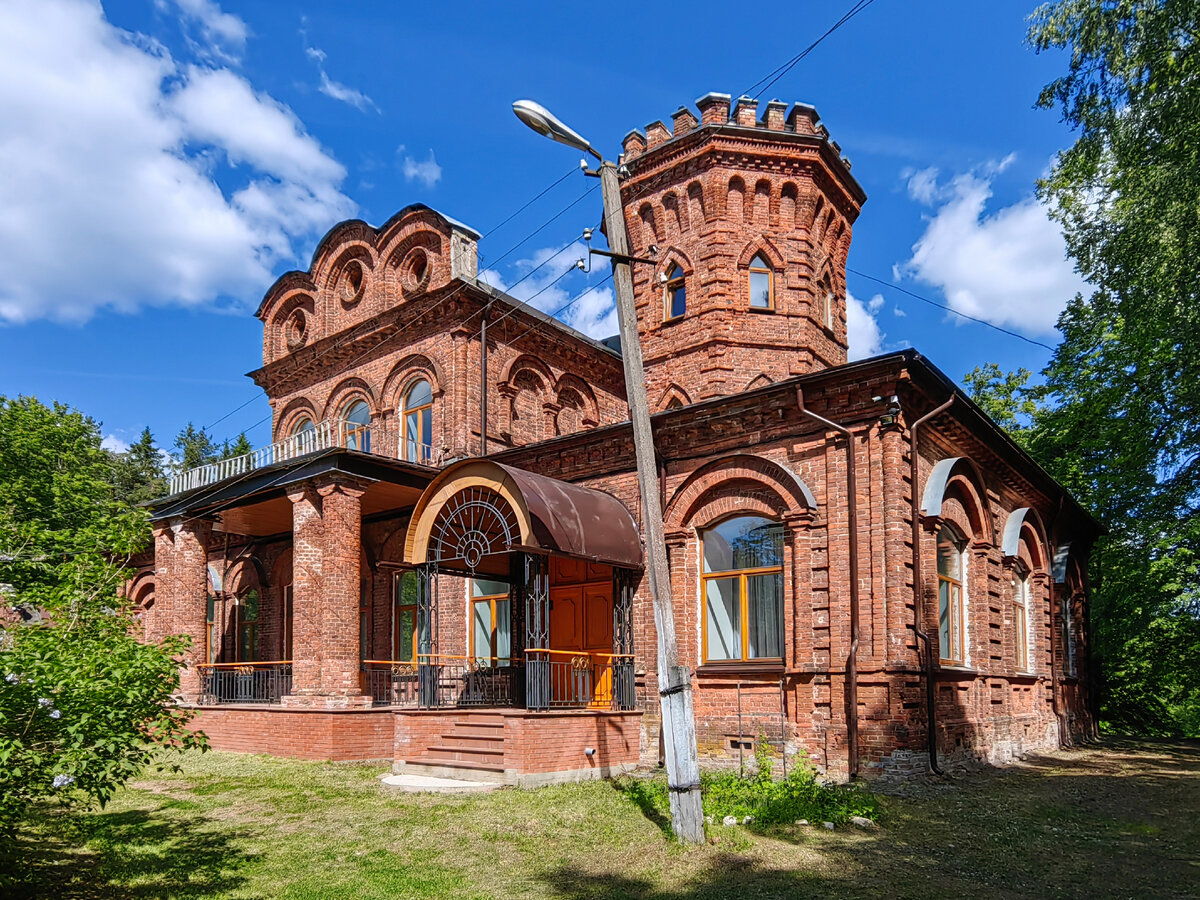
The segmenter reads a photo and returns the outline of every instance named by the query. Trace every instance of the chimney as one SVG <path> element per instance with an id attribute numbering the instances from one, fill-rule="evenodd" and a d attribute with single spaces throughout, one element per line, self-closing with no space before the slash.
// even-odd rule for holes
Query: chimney
<path id="1" fill-rule="evenodd" d="M 764 118 L 764 123 L 766 128 L 772 131 L 785 131 L 785 113 L 787 108 L 787 104 L 777 99 L 773 99 L 767 103 Z"/>
<path id="2" fill-rule="evenodd" d="M 646 126 L 646 137 L 648 149 L 652 149 L 665 142 L 671 138 L 671 133 L 659 119 Z"/>
<path id="3" fill-rule="evenodd" d="M 788 128 L 798 134 L 816 134 L 816 125 L 820 120 L 820 116 L 812 105 L 796 102 L 793 107 L 787 121 Z"/>
<path id="4" fill-rule="evenodd" d="M 631 161 L 644 153 L 646 149 L 646 142 L 645 138 L 639 130 L 633 129 L 622 140 L 624 156 L 627 161 Z"/>

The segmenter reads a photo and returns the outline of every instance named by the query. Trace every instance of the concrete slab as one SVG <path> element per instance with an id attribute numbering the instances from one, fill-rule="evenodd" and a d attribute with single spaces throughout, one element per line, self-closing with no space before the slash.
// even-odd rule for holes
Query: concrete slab
<path id="1" fill-rule="evenodd" d="M 496 782 L 472 781 L 404 773 L 405 774 L 387 774 L 380 776 L 381 782 L 387 787 L 408 792 L 459 793 L 485 792 L 495 790 L 506 785 Z"/>

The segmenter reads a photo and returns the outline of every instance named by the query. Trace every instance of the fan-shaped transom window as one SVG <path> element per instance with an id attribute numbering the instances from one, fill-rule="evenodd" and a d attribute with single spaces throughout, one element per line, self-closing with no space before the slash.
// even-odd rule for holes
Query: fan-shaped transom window
<path id="1" fill-rule="evenodd" d="M 702 538 L 703 552 L 704 656 L 705 662 L 718 662 L 763 659 L 782 659 L 783 569 L 783 525 L 759 516 L 738 516 L 725 520 L 704 532 Z"/>
<path id="2" fill-rule="evenodd" d="M 428 464 L 432 457 L 432 390 L 428 380 L 420 379 L 412 384 L 405 393 L 403 399 L 403 426 L 402 457 L 407 461 Z"/>
<path id="3" fill-rule="evenodd" d="M 342 418 L 342 429 L 344 437 L 344 445 L 348 449 L 370 452 L 370 409 L 364 401 L 358 400 L 352 402 L 345 407 Z"/>
<path id="4" fill-rule="evenodd" d="M 675 263 L 666 274 L 664 297 L 665 318 L 669 320 L 681 317 L 686 313 L 687 304 L 685 276 L 683 270 Z"/>
<path id="5" fill-rule="evenodd" d="M 751 308 L 760 309 L 773 309 L 774 305 L 773 290 L 773 270 L 761 253 L 754 257 L 749 266 L 749 284 L 750 304 Z"/>
<path id="6" fill-rule="evenodd" d="M 307 417 L 301 417 L 293 426 L 290 433 L 291 436 L 302 434 L 314 431 L 315 427 L 311 419 Z"/>
<path id="7" fill-rule="evenodd" d="M 939 607 L 939 631 L 940 659 L 944 663 L 961 665 L 965 663 L 964 617 L 964 541 L 948 526 L 944 525 L 939 528 L 937 535 L 937 560 Z"/>

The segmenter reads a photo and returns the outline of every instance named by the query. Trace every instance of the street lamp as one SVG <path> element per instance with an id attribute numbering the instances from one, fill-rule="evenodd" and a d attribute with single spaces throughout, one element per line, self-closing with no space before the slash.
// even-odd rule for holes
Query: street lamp
<path id="1" fill-rule="evenodd" d="M 585 174 L 600 177 L 607 235 L 612 263 L 621 344 L 645 534 L 648 579 L 653 602 L 658 645 L 658 671 L 660 703 L 673 828 L 678 839 L 691 844 L 704 842 L 704 823 L 699 782 L 698 757 L 690 671 L 679 665 L 672 595 L 665 545 L 664 528 L 632 280 L 630 247 L 621 200 L 617 164 L 603 159 L 588 141 L 535 101 L 521 100 L 513 104 L 514 113 L 533 130 L 546 137 L 594 156 L 599 162 L 598 171 L 585 170 Z"/>

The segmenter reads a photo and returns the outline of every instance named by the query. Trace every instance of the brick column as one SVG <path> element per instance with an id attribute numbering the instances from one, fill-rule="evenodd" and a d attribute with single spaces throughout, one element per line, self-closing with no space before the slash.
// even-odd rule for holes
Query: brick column
<path id="1" fill-rule="evenodd" d="M 197 666 L 205 661 L 206 603 L 208 589 L 207 546 L 212 523 L 202 520 L 181 518 L 170 520 L 167 527 L 156 530 L 156 572 L 161 574 L 162 581 L 156 580 L 156 604 L 166 602 L 154 631 L 157 639 L 170 634 L 182 634 L 191 638 L 191 644 L 181 657 L 181 695 L 188 701 L 198 700 L 200 692 L 200 674 Z"/>
<path id="2" fill-rule="evenodd" d="M 366 483 L 344 475 L 322 477 L 296 486 L 287 493 L 293 504 L 293 678 L 291 695 L 282 699 L 283 705 L 326 708 L 370 706 L 370 697 L 361 693 L 359 649 L 359 616 L 361 537 L 361 498 Z"/>
<path id="3" fill-rule="evenodd" d="M 167 632 L 171 614 L 171 583 L 173 570 L 174 534 L 168 523 L 155 525 L 153 532 L 155 548 L 155 598 L 153 607 L 145 613 L 145 640 L 149 643 L 158 643 Z"/>

